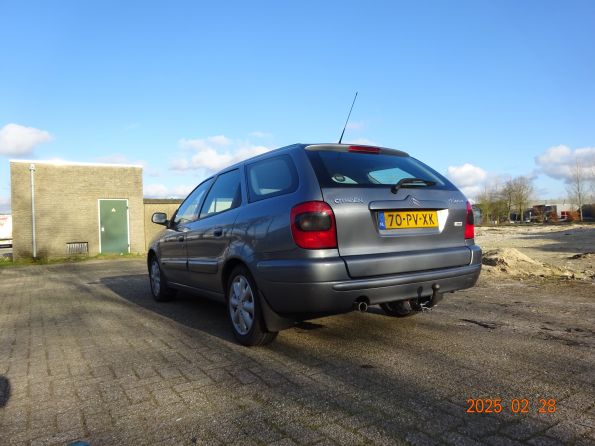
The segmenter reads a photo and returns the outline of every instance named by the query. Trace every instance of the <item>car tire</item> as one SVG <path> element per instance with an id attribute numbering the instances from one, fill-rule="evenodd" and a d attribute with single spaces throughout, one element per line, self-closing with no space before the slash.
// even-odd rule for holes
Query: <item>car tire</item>
<path id="1" fill-rule="evenodd" d="M 163 302 L 171 300 L 176 295 L 176 291 L 168 286 L 167 280 L 160 267 L 157 257 L 152 254 L 149 266 L 149 275 L 151 292 L 156 302 Z"/>
<path id="2" fill-rule="evenodd" d="M 267 330 L 260 305 L 260 301 L 258 297 L 258 289 L 248 269 L 244 266 L 237 266 L 230 275 L 227 285 L 226 299 L 227 301 L 227 311 L 230 324 L 234 336 L 239 343 L 246 346 L 256 346 L 270 344 L 276 337 L 279 332 L 271 332 Z"/>
<path id="3" fill-rule="evenodd" d="M 409 300 L 399 300 L 401 301 L 396 301 L 379 304 L 386 314 L 395 317 L 406 317 L 411 316 L 418 313 L 416 303 Z"/>

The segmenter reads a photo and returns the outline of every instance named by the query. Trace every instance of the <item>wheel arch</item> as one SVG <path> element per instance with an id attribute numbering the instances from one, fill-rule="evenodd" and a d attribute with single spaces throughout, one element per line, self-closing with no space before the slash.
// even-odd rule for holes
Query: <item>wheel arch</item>
<path id="1" fill-rule="evenodd" d="M 151 262 L 151 261 L 153 257 L 157 257 L 157 255 L 154 249 L 150 248 L 147 254 L 147 267 L 149 270 L 150 272 Z"/>
<path id="2" fill-rule="evenodd" d="M 228 259 L 223 266 L 221 274 L 221 283 L 223 291 L 225 296 L 227 296 L 227 285 L 231 274 L 234 269 L 238 266 L 243 266 L 249 271 L 251 275 L 253 280 L 255 280 L 254 276 L 247 263 L 242 259 L 238 257 L 233 257 Z"/>

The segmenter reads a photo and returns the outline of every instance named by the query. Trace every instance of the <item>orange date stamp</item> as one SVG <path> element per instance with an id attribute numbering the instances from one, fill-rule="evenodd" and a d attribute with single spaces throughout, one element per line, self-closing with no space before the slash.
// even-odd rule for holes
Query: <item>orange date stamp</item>
<path id="1" fill-rule="evenodd" d="M 515 398 L 505 401 L 499 398 L 469 398 L 466 400 L 467 406 L 466 414 L 489 414 L 493 413 L 498 414 L 504 412 L 518 414 L 527 414 L 536 412 L 540 414 L 554 414 L 557 410 L 556 403 L 556 399 L 552 399 L 540 398 L 536 401 L 532 401 L 526 398 Z"/>

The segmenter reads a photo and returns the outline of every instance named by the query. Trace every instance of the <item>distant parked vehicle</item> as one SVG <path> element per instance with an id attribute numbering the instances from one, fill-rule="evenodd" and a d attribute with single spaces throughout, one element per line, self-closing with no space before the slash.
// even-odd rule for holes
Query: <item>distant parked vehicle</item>
<path id="1" fill-rule="evenodd" d="M 481 270 L 481 249 L 474 242 L 474 223 L 471 205 L 457 188 L 439 173 L 402 151 L 370 146 L 330 144 L 295 144 L 238 163 L 205 180 L 194 189 L 170 219 L 163 213 L 154 213 L 151 220 L 166 227 L 150 244 L 147 261 L 152 294 L 157 301 L 167 300 L 178 290 L 192 291 L 225 303 L 233 334 L 244 345 L 266 344 L 274 339 L 279 330 L 290 327 L 297 321 L 358 309 L 364 312 L 369 305 L 379 304 L 389 316 L 409 316 L 439 301 L 445 293 L 471 287 L 476 283 Z"/>

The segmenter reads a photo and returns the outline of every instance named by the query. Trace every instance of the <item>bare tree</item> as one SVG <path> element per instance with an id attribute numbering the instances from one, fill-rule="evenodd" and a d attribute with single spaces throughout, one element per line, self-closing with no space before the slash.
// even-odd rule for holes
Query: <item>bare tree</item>
<path id="1" fill-rule="evenodd" d="M 484 184 L 483 190 L 478 194 L 477 199 L 477 204 L 481 211 L 482 215 L 482 219 L 484 223 L 489 223 L 491 224 L 498 220 L 494 218 L 494 191 L 486 184 Z"/>
<path id="2" fill-rule="evenodd" d="M 501 197 L 506 207 L 506 217 L 507 221 L 510 221 L 510 216 L 511 216 L 514 198 L 514 192 L 515 188 L 513 179 L 508 179 L 504 184 L 500 191 Z"/>
<path id="3" fill-rule="evenodd" d="M 589 175 L 589 170 L 595 169 L 595 167 L 590 169 L 581 165 L 577 159 L 575 159 L 575 164 L 572 168 L 567 189 L 570 201 L 578 207 L 579 218 L 582 223 L 583 219 L 583 207 L 586 203 L 587 196 L 590 188 L 589 182 L 593 183 L 593 175 Z"/>
<path id="4" fill-rule="evenodd" d="M 528 177 L 520 176 L 512 180 L 512 202 L 518 211 L 522 222 L 524 214 L 524 212 L 528 205 L 530 199 L 533 193 L 533 187 L 532 180 Z"/>
<path id="5" fill-rule="evenodd" d="M 508 217 L 506 217 L 506 205 L 502 197 L 502 184 L 497 180 L 493 180 L 484 183 L 482 191 L 477 195 L 477 204 L 481 210 L 483 220 L 492 224 L 497 224 L 503 221 L 508 221 Z"/>
<path id="6" fill-rule="evenodd" d="M 477 201 L 485 220 L 492 222 L 499 222 L 504 221 L 509 222 L 513 210 L 517 211 L 522 219 L 524 211 L 528 206 L 533 192 L 533 187 L 532 180 L 528 177 L 521 177 L 506 180 L 503 184 L 496 182 L 485 183 L 482 190 L 477 197 Z"/>

